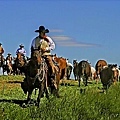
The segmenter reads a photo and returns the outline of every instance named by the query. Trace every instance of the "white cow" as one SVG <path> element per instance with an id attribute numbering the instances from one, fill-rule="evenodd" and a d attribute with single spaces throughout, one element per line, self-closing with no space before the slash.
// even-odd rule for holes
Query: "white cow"
<path id="1" fill-rule="evenodd" d="M 69 81 L 72 71 L 73 67 L 72 63 L 69 62 L 67 58 L 66 60 L 67 64 L 67 71 L 66 72 L 67 78 Z"/>
<path id="2" fill-rule="evenodd" d="M 91 79 L 94 80 L 95 78 L 96 71 L 94 67 L 91 66 Z"/>
<path id="3" fill-rule="evenodd" d="M 72 63 L 69 62 L 67 58 L 66 60 L 67 64 L 67 66 L 69 66 L 73 67 Z"/>

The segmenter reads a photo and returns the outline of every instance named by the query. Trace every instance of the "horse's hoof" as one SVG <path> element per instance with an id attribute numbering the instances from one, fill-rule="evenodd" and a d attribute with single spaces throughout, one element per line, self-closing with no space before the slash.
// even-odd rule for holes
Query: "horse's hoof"
<path id="1" fill-rule="evenodd" d="M 42 99 L 44 96 L 44 94 L 42 94 L 41 97 Z"/>
<path id="2" fill-rule="evenodd" d="M 70 83 L 68 83 L 68 86 L 70 86 Z"/>
<path id="3" fill-rule="evenodd" d="M 23 108 L 26 108 L 27 106 L 24 102 L 22 105 Z"/>
<path id="4" fill-rule="evenodd" d="M 35 106 L 39 107 L 39 103 L 37 102 L 36 101 Z"/>
<path id="5" fill-rule="evenodd" d="M 57 94 L 57 98 L 60 98 L 59 94 L 58 96 Z"/>
<path id="6" fill-rule="evenodd" d="M 46 98 L 49 99 L 49 96 L 47 95 L 46 94 Z"/>
<path id="7" fill-rule="evenodd" d="M 67 86 L 67 83 L 65 83 L 65 86 Z"/>
<path id="8" fill-rule="evenodd" d="M 65 83 L 61 83 L 61 86 L 65 85 L 63 84 Z"/>

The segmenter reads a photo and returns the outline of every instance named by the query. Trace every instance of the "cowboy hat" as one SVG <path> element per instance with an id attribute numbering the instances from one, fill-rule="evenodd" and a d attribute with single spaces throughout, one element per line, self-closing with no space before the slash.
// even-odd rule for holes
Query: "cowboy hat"
<path id="1" fill-rule="evenodd" d="M 24 45 L 22 44 L 18 45 L 21 47 L 24 47 Z"/>
<path id="2" fill-rule="evenodd" d="M 6 54 L 9 55 L 11 55 L 11 53 Z"/>
<path id="3" fill-rule="evenodd" d="M 1 43 L 0 43 L 1 46 L 3 44 Z"/>
<path id="4" fill-rule="evenodd" d="M 49 33 L 49 30 L 47 28 L 46 30 L 44 26 L 40 26 L 38 30 L 35 30 L 35 32 L 39 32 L 40 34 L 40 32 Z"/>

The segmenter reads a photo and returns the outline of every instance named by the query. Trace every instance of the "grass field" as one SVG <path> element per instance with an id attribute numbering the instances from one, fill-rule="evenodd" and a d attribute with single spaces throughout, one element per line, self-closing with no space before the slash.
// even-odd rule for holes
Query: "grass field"
<path id="1" fill-rule="evenodd" d="M 77 81 L 72 80 L 68 80 L 62 81 L 65 83 L 61 85 L 60 86 L 60 90 L 59 92 L 61 97 L 59 98 L 55 98 L 54 96 L 50 95 L 50 97 L 49 101 L 44 97 L 43 99 L 42 97 L 40 108 L 35 107 L 37 106 L 32 105 L 26 108 L 21 107 L 22 104 L 26 98 L 27 97 L 23 92 L 20 86 L 21 81 L 23 80 L 23 76 L 0 76 L 0 120 L 120 120 L 120 85 L 118 82 L 117 84 L 110 87 L 106 94 L 102 93 L 100 89 L 97 87 L 102 88 L 102 87 L 101 83 L 97 84 L 94 81 L 89 83 L 87 87 L 85 87 L 82 85 L 79 89 Z M 36 99 L 37 95 L 33 94 L 36 93 L 33 91 L 32 99 Z M 81 94 L 81 90 L 86 90 L 84 91 Z"/>

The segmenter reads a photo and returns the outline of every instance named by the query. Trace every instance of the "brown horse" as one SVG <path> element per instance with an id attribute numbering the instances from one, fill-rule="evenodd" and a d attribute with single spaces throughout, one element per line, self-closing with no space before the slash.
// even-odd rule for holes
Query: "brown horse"
<path id="1" fill-rule="evenodd" d="M 10 75 L 11 75 L 13 71 L 12 66 L 12 59 L 6 59 L 6 66 L 7 74 Z"/>
<path id="2" fill-rule="evenodd" d="M 101 77 L 99 76 L 102 69 L 108 66 L 107 62 L 104 60 L 98 60 L 95 66 L 96 72 L 96 82 L 98 82 L 98 79 Z"/>
<path id="3" fill-rule="evenodd" d="M 30 103 L 32 92 L 34 89 L 38 88 L 39 90 L 39 92 L 36 105 L 39 107 L 41 96 L 42 98 L 45 92 L 47 98 L 49 98 L 48 89 L 49 87 L 50 89 L 52 94 L 57 95 L 55 96 L 59 97 L 58 90 L 59 92 L 59 84 L 60 76 L 58 72 L 57 71 L 54 77 L 53 76 L 51 77 L 52 68 L 51 68 L 47 62 L 49 62 L 46 56 L 42 57 L 40 51 L 37 50 L 33 52 L 31 58 L 26 67 L 26 72 L 25 74 L 26 78 L 25 78 L 23 83 L 21 83 L 21 86 L 25 94 L 28 92 L 27 103 Z"/>
<path id="4" fill-rule="evenodd" d="M 26 66 L 26 61 L 22 53 L 18 53 L 17 56 L 14 61 L 13 69 L 13 73 L 16 74 L 22 74 L 26 71 L 24 71 L 25 64 Z"/>
<path id="5" fill-rule="evenodd" d="M 54 62 L 55 60 L 58 64 L 60 70 L 59 75 L 60 73 L 60 79 L 64 79 L 68 76 L 66 75 L 67 71 L 67 62 L 65 58 L 61 57 L 57 57 L 56 55 L 57 54 L 53 55 Z"/>
<path id="6" fill-rule="evenodd" d="M 40 102 L 40 100 L 44 94 L 45 93 L 46 93 L 46 97 L 49 98 L 47 86 L 48 86 L 47 83 L 47 69 L 48 71 L 47 65 L 45 61 L 41 56 L 40 52 L 36 50 L 33 54 L 32 57 L 28 63 L 26 67 L 26 71 L 25 76 L 27 77 L 23 80 L 25 81 L 21 83 L 21 86 L 25 94 L 28 92 L 27 100 L 27 104 L 29 104 L 31 101 L 31 97 L 33 90 L 37 88 L 39 89 L 39 93 L 37 99 L 36 104 L 39 108 Z"/>
<path id="7" fill-rule="evenodd" d="M 56 74 L 52 75 L 53 70 L 52 72 L 52 68 L 50 64 L 49 65 L 49 60 L 52 59 L 52 56 L 48 56 L 44 57 L 46 62 L 48 66 L 48 76 L 47 74 L 48 82 L 47 84 L 48 86 L 49 89 L 50 87 L 51 93 L 52 94 L 59 98 L 59 90 L 60 76 L 59 67 L 53 62 L 56 69 L 55 68 L 55 73 Z M 51 58 L 48 58 L 49 57 Z"/>

